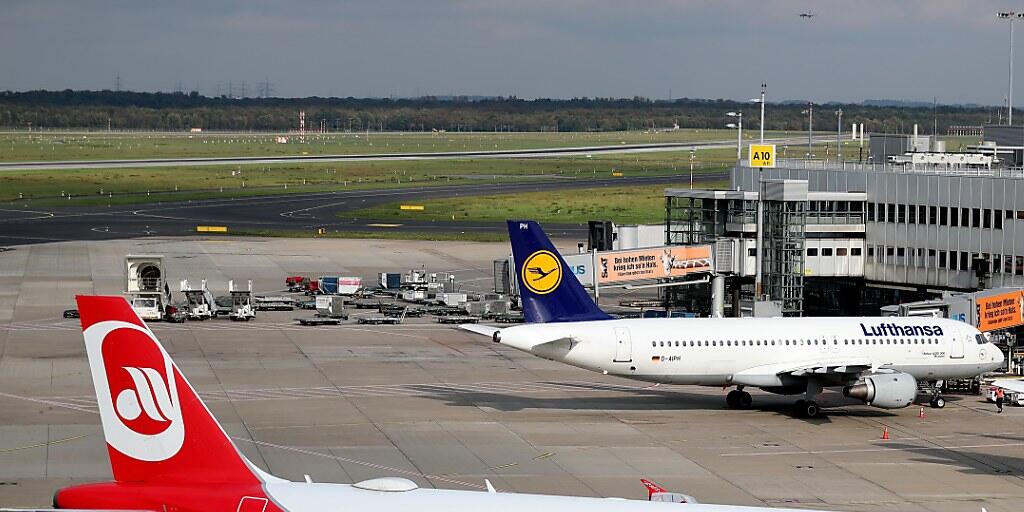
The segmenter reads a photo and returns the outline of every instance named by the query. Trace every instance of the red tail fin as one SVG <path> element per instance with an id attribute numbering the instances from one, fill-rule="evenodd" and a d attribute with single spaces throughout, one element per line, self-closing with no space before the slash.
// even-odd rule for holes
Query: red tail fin
<path id="1" fill-rule="evenodd" d="M 77 300 L 86 347 L 114 477 L 119 482 L 147 482 L 260 483 L 257 470 L 242 456 L 150 330 L 122 297 L 78 296 Z"/>
<path id="2" fill-rule="evenodd" d="M 650 500 L 653 495 L 657 493 L 664 493 L 669 492 L 657 484 L 647 479 L 641 479 L 642 484 L 645 486 L 648 491 Z"/>

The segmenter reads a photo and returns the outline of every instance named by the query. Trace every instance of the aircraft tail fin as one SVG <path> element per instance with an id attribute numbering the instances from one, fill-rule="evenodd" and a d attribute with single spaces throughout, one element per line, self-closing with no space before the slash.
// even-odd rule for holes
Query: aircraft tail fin
<path id="1" fill-rule="evenodd" d="M 523 303 L 524 319 L 530 323 L 606 320 L 612 318 L 594 303 L 545 233 L 535 221 L 511 221 L 507 222 L 516 274 Z"/>
<path id="2" fill-rule="evenodd" d="M 77 296 L 77 301 L 88 358 L 114 478 L 119 482 L 259 484 L 269 477 L 244 458 L 149 328 L 139 317 L 124 298 L 115 296 Z"/>

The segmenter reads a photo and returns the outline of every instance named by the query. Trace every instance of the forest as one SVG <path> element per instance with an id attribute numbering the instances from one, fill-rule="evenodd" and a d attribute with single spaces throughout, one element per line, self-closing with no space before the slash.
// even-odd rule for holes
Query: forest
<path id="1" fill-rule="evenodd" d="M 513 97 L 334 98 L 259 98 L 209 97 L 194 93 L 110 91 L 0 91 L 0 127 L 7 129 L 64 129 L 185 131 L 195 128 L 216 131 L 290 131 L 299 129 L 299 111 L 305 111 L 306 130 L 347 131 L 560 131 L 565 132 L 664 129 L 677 125 L 681 128 L 722 128 L 731 121 L 726 112 L 743 111 L 745 128 L 757 128 L 759 105 L 728 100 L 621 98 L 525 99 Z M 952 125 L 979 125 L 999 120 L 996 107 L 935 105 L 878 101 L 853 104 L 830 103 L 813 106 L 814 131 L 836 131 L 838 110 L 842 110 L 846 132 L 851 122 L 864 123 L 868 132 L 906 133 L 919 123 L 923 133 L 931 133 L 934 125 L 942 135 Z M 767 103 L 766 130 L 806 130 L 808 125 L 807 104 L 802 102 Z"/>

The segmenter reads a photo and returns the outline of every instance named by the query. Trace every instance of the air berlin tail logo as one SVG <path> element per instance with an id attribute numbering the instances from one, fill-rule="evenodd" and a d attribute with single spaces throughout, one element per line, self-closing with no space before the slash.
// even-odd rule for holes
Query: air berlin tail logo
<path id="1" fill-rule="evenodd" d="M 133 381 L 133 388 L 123 390 L 118 393 L 114 402 L 116 411 L 121 419 L 125 421 L 127 427 L 132 428 L 129 422 L 134 422 L 139 419 L 159 423 L 168 424 L 174 408 L 167 385 L 158 371 L 152 368 L 123 367 Z"/>
<path id="2" fill-rule="evenodd" d="M 136 324 L 120 321 L 105 321 L 90 326 L 84 333 L 90 366 L 96 390 L 106 440 L 111 447 L 130 457 L 144 461 L 159 461 L 169 459 L 179 452 L 184 442 L 185 432 L 176 379 L 176 372 L 167 355 L 149 330 Z"/>

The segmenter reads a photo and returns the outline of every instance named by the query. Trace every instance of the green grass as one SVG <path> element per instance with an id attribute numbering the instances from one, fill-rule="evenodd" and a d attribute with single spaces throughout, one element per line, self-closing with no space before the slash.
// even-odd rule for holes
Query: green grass
<path id="1" fill-rule="evenodd" d="M 312 231 L 280 230 L 233 230 L 224 236 L 282 237 L 287 238 L 329 238 L 352 239 L 418 240 L 429 241 L 461 241 L 484 242 L 507 242 L 508 238 L 505 233 L 457 232 L 439 232 L 401 231 L 388 228 L 383 228 L 373 231 L 334 231 L 328 232 L 324 235 L 319 235 Z"/>
<path id="2" fill-rule="evenodd" d="M 614 172 L 622 172 L 624 177 L 676 173 L 689 169 L 689 151 L 629 154 L 521 159 L 426 160 L 386 162 L 304 163 L 238 166 L 188 166 L 172 168 L 13 171 L 0 173 L 0 201 L 21 206 L 74 206 L 153 203 L 163 201 L 175 201 L 374 188 L 430 186 L 516 180 L 608 178 Z M 734 159 L 734 151 L 727 149 L 697 151 L 694 166 L 696 171 L 722 167 Z"/>
<path id="3" fill-rule="evenodd" d="M 664 185 L 650 186 L 634 186 L 608 187 L 478 196 L 470 196 L 421 201 L 412 204 L 425 206 L 423 211 L 400 210 L 401 203 L 390 203 L 338 215 L 348 218 L 397 223 L 410 220 L 431 221 L 484 221 L 497 222 L 509 219 L 526 218 L 541 222 L 564 223 L 581 223 L 596 219 L 607 219 L 623 224 L 659 223 L 664 221 L 665 211 Z M 702 188 L 720 188 L 726 185 L 726 181 L 699 184 Z M 677 186 L 686 187 L 688 183 L 681 183 Z"/>
<path id="4" fill-rule="evenodd" d="M 731 140 L 736 136 L 733 130 L 682 129 L 675 131 L 661 131 L 533 133 L 447 133 L 413 132 L 308 134 L 302 139 L 296 134 L 248 133 L 204 133 L 200 134 L 178 133 L 59 132 L 0 132 L 0 161 L 32 161 L 257 156 L 346 154 L 502 150 L 651 143 L 692 142 L 715 140 Z M 274 139 L 279 135 L 287 136 L 287 144 L 277 144 Z M 774 137 L 785 132 L 770 132 Z"/>

